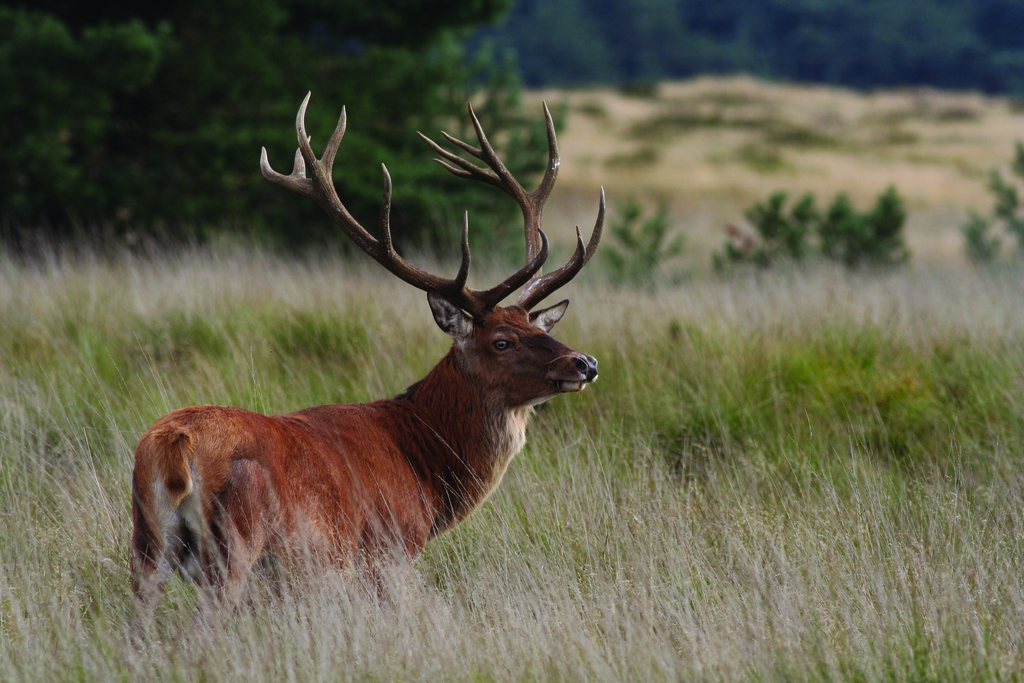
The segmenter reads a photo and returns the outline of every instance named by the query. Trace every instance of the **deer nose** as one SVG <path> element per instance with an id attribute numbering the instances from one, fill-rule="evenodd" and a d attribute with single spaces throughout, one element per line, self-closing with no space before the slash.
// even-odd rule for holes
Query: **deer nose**
<path id="1" fill-rule="evenodd" d="M 585 381 L 590 382 L 595 381 L 598 375 L 597 366 L 597 361 L 594 357 L 584 354 L 579 354 L 573 360 L 574 367 L 585 379 Z"/>

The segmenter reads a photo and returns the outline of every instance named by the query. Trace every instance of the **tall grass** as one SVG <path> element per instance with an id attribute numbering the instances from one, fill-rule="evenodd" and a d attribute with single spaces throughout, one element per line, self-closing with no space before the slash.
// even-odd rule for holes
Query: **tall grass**
<path id="1" fill-rule="evenodd" d="M 574 304 L 555 334 L 601 360 L 601 380 L 584 394 L 545 403 L 531 425 L 528 444 L 487 504 L 461 527 L 431 544 L 413 570 L 394 577 L 384 602 L 353 577 L 298 578 L 274 597 L 255 579 L 248 604 L 203 638 L 193 628 L 194 591 L 175 579 L 149 631 L 134 632 L 135 605 L 127 584 L 128 486 L 134 442 L 151 420 L 174 407 L 206 401 L 278 413 L 324 402 L 363 401 L 396 393 L 425 373 L 447 348 L 419 292 L 332 256 L 298 262 L 256 252 L 183 253 L 143 260 L 58 257 L 34 266 L 0 260 L 0 680 L 748 680 L 1018 680 L 1024 667 L 1024 463 L 1024 281 L 1016 274 L 981 276 L 972 271 L 910 272 L 879 278 L 851 278 L 835 272 L 769 275 L 760 280 L 705 281 L 657 294 L 614 293 L 591 281 L 569 292 Z"/>

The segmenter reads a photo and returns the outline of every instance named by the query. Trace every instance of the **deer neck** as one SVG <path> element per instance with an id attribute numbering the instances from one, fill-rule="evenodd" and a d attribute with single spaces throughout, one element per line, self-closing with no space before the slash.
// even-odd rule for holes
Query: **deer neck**
<path id="1" fill-rule="evenodd" d="M 526 427 L 533 410 L 529 406 L 509 407 L 487 392 L 485 384 L 457 348 L 453 348 L 424 379 L 413 385 L 395 400 L 409 402 L 423 426 L 424 438 L 419 441 L 421 453 L 406 454 L 421 461 L 420 466 L 437 494 L 438 506 L 435 534 L 451 527 L 479 506 L 500 482 L 509 463 L 525 444 Z"/>

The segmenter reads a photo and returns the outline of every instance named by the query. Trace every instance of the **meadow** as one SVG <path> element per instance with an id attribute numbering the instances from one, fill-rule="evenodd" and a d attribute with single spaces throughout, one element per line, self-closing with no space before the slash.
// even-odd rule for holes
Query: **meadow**
<path id="1" fill-rule="evenodd" d="M 364 401 L 396 394 L 427 371 L 448 349 L 420 292 L 339 255 L 288 258 L 254 249 L 231 248 L 102 257 L 58 252 L 30 264 L 0 257 L 0 681 L 757 680 L 1014 681 L 1024 672 L 1024 286 L 1019 270 L 978 272 L 960 264 L 860 276 L 827 268 L 697 279 L 682 287 L 648 292 L 609 289 L 596 270 L 566 288 L 573 304 L 554 334 L 600 360 L 601 380 L 581 395 L 560 397 L 541 406 L 501 486 L 465 524 L 431 544 L 410 573 L 393 577 L 383 602 L 360 580 L 340 574 L 292 581 L 279 597 L 254 580 L 249 601 L 215 632 L 197 638 L 192 620 L 196 597 L 192 588 L 175 578 L 149 630 L 134 632 L 135 602 L 128 586 L 129 482 L 135 441 L 150 422 L 173 407 L 216 402 L 275 414 L 326 402 Z"/>
<path id="2" fill-rule="evenodd" d="M 552 210 L 562 209 L 566 221 L 579 221 L 580 212 L 590 211 L 599 185 L 607 187 L 612 206 L 630 193 L 650 202 L 667 202 L 673 222 L 686 228 L 693 267 L 709 270 L 709 253 L 722 247 L 727 223 L 742 221 L 742 209 L 780 189 L 793 195 L 815 192 L 820 204 L 830 202 L 838 192 L 846 192 L 864 210 L 890 185 L 894 185 L 910 207 L 907 238 L 917 263 L 940 264 L 963 255 L 963 241 L 959 229 L 968 211 L 989 212 L 992 202 L 985 186 L 992 168 L 1007 170 L 1012 158 L 1014 141 L 1024 136 L 1024 109 L 1018 99 L 920 88 L 862 92 L 818 85 L 770 83 L 746 77 L 704 77 L 686 81 L 661 83 L 645 89 L 551 89 L 526 93 L 524 111 L 534 113 L 545 99 L 563 116 L 567 127 L 559 134 L 562 168 Z"/>

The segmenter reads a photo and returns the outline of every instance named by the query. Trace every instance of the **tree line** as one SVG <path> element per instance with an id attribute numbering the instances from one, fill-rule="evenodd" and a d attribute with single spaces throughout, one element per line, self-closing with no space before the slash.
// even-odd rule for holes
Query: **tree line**
<path id="1" fill-rule="evenodd" d="M 472 97 L 484 125 L 514 173 L 522 177 L 543 167 L 545 142 L 540 112 L 517 113 L 518 84 L 638 83 L 710 72 L 744 71 L 765 76 L 866 87 L 913 84 L 1024 93 L 1024 5 L 1015 0 L 765 0 L 756 4 L 733 0 L 475 0 L 441 5 L 425 0 L 367 3 L 360 0 L 240 0 L 131 3 L 124 0 L 0 0 L 0 234 L 12 238 L 43 233 L 61 238 L 100 227 L 115 234 L 201 235 L 211 230 L 245 230 L 292 246 L 323 242 L 334 229 L 311 203 L 267 185 L 258 170 L 259 149 L 265 145 L 276 169 L 288 170 L 295 146 L 293 119 L 304 93 L 314 91 L 306 127 L 322 144 L 345 104 L 351 123 L 334 169 L 338 189 L 352 213 L 372 223 L 383 189 L 378 163 L 386 163 L 396 184 L 391 224 L 399 243 L 450 244 L 457 236 L 462 210 L 469 209 L 476 238 L 499 239 L 515 230 L 516 210 L 500 193 L 475 187 L 438 169 L 414 131 L 429 133 L 445 128 L 460 138 L 470 134 L 464 104 Z"/>
<path id="2" fill-rule="evenodd" d="M 515 51 L 525 83 L 534 86 L 554 84 L 625 83 L 740 71 L 770 78 L 825 83 L 859 88 L 916 85 L 1024 94 L 1024 3 L 1016 0 L 762 0 L 753 3 L 745 0 L 518 0 L 501 25 L 484 32 L 502 48 Z"/>
<path id="3" fill-rule="evenodd" d="M 516 210 L 494 192 L 483 192 L 439 169 L 415 131 L 435 134 L 440 127 L 465 138 L 466 102 L 475 95 L 478 114 L 490 133 L 504 142 L 510 167 L 525 174 L 544 160 L 545 141 L 540 111 L 527 120 L 516 115 L 517 75 L 510 64 L 478 44 L 470 51 L 463 42 L 471 29 L 500 15 L 508 0 L 471 0 L 440 7 L 428 0 L 370 3 L 355 0 L 246 0 L 151 2 L 56 0 L 0 2 L 0 221 L 9 239 L 41 232 L 60 237 L 101 227 L 111 232 L 200 236 L 211 229 L 236 229 L 271 235 L 285 244 L 309 244 L 332 236 L 334 226 L 310 203 L 270 185 L 260 175 L 258 159 L 264 145 L 275 168 L 288 172 L 296 146 L 294 118 L 305 92 L 314 92 L 306 120 L 317 149 L 327 140 L 345 104 L 350 124 L 334 169 L 339 191 L 350 211 L 372 224 L 384 189 L 380 163 L 386 163 L 395 183 L 392 224 L 397 241 L 457 241 L 463 209 L 469 209 L 475 225 L 503 224 Z"/>

